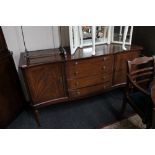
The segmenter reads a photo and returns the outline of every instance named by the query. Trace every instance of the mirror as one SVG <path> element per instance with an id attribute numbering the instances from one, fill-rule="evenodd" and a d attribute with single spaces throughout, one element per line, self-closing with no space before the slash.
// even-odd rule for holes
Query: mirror
<path id="1" fill-rule="evenodd" d="M 84 26 L 80 27 L 82 28 L 82 38 L 80 39 L 83 39 L 83 45 L 88 46 L 92 44 L 92 27 L 90 26 Z"/>
<path id="2" fill-rule="evenodd" d="M 122 45 L 123 41 L 126 45 L 130 45 L 131 43 L 132 38 L 133 26 L 113 26 L 112 33 L 112 43 L 121 43 Z"/>
<path id="3" fill-rule="evenodd" d="M 96 26 L 96 37 L 95 42 L 96 44 L 107 43 L 108 39 L 108 26 Z"/>
<path id="4" fill-rule="evenodd" d="M 74 54 L 77 48 L 82 48 L 88 46 L 92 46 L 92 55 L 94 55 L 95 51 L 95 45 L 106 44 L 115 43 L 122 44 L 122 49 L 125 50 L 126 50 L 125 44 L 126 45 L 131 45 L 133 29 L 133 26 L 70 26 L 69 29 L 69 37 L 71 50 L 71 54 Z"/>
<path id="5" fill-rule="evenodd" d="M 109 30 L 109 26 L 95 26 L 95 45 L 107 43 L 108 42 Z M 92 26 L 81 26 L 82 31 L 82 35 L 81 40 L 83 46 L 88 46 L 92 45 Z"/>

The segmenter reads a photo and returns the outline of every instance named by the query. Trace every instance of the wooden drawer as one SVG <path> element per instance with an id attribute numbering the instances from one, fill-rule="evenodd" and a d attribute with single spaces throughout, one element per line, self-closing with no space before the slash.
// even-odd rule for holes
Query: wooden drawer
<path id="1" fill-rule="evenodd" d="M 100 84 L 105 82 L 112 81 L 112 74 L 108 74 L 106 73 L 104 74 L 103 74 L 92 76 L 81 78 L 68 80 L 67 83 L 68 81 L 68 88 L 70 89 L 74 89 L 81 88 L 94 85 Z"/>
<path id="2" fill-rule="evenodd" d="M 76 98 L 80 97 L 85 96 L 96 94 L 105 90 L 109 88 L 111 88 L 112 83 L 111 82 L 107 82 L 105 83 L 100 85 L 90 86 L 92 87 L 87 87 L 75 90 L 70 90 L 69 92 L 69 96 L 72 98 Z"/>
<path id="3" fill-rule="evenodd" d="M 112 68 L 113 64 L 113 56 L 110 55 L 110 56 L 96 58 L 81 60 L 67 62 L 66 65 L 67 79 L 79 78 L 88 76 L 100 74 L 105 73 L 112 73 L 113 67 Z"/>

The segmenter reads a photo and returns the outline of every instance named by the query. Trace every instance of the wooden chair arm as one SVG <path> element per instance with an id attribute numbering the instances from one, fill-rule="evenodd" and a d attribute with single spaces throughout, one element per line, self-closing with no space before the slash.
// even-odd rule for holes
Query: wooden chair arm
<path id="1" fill-rule="evenodd" d="M 151 96 L 151 93 L 148 92 L 138 85 L 133 81 L 129 74 L 127 74 L 127 76 L 132 85 L 136 88 L 143 93 L 148 96 Z"/>

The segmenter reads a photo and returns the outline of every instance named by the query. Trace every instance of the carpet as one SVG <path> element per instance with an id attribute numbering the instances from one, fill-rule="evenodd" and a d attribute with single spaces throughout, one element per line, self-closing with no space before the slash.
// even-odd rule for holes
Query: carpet
<path id="1" fill-rule="evenodd" d="M 132 108 L 128 105 L 122 118 L 120 114 L 121 109 L 122 105 L 123 91 L 122 89 L 116 89 L 111 91 L 110 91 L 101 95 L 94 96 L 80 100 L 58 104 L 53 105 L 43 108 L 39 109 L 41 126 L 40 125 L 39 129 L 100 129 L 103 125 L 107 124 L 111 124 L 111 122 L 117 122 L 118 120 L 126 118 L 132 114 L 133 114 L 133 112 Z M 24 109 L 21 113 L 8 127 L 8 129 L 38 129 L 33 114 L 30 110 Z"/>
<path id="2" fill-rule="evenodd" d="M 114 123 L 106 126 L 102 127 L 102 129 L 145 129 L 146 127 L 147 126 L 143 124 L 141 118 L 136 114 L 132 116 L 130 116 L 130 117 Z"/>

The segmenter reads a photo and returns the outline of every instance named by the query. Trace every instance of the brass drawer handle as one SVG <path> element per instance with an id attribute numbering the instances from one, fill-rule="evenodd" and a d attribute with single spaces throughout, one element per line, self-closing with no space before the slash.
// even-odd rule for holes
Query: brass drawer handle
<path id="1" fill-rule="evenodd" d="M 76 61 L 75 64 L 76 65 L 79 63 Z"/>
<path id="2" fill-rule="evenodd" d="M 102 66 L 102 69 L 106 69 L 106 66 Z"/>
<path id="3" fill-rule="evenodd" d="M 80 95 L 80 91 L 77 91 L 77 95 Z"/>
<path id="4" fill-rule="evenodd" d="M 78 86 L 79 84 L 79 82 L 76 82 L 75 85 Z"/>
<path id="5" fill-rule="evenodd" d="M 74 75 L 77 75 L 78 73 L 78 71 L 74 72 Z"/>
<path id="6" fill-rule="evenodd" d="M 105 61 L 107 58 L 108 57 L 104 57 L 103 60 Z"/>

